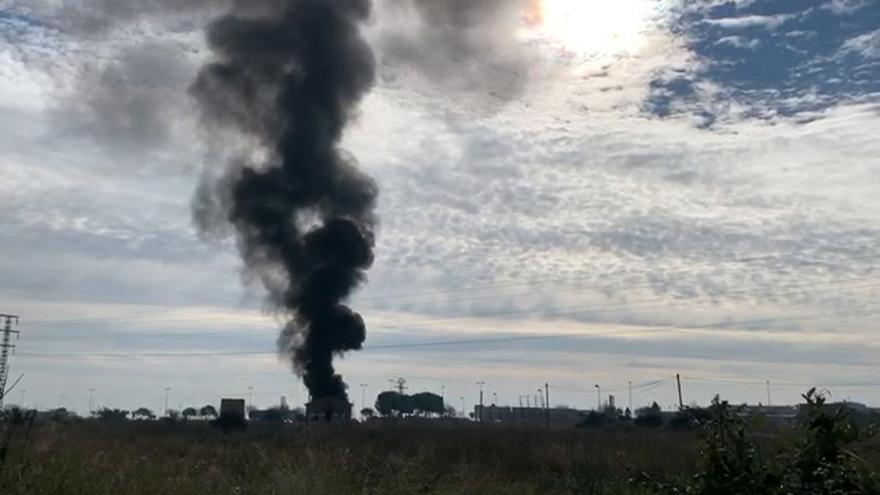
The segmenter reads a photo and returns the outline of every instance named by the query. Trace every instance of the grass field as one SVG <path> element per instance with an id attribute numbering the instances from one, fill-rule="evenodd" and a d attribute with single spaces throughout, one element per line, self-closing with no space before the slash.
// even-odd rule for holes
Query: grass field
<path id="1" fill-rule="evenodd" d="M 656 430 L 604 431 L 562 429 L 480 427 L 476 425 L 390 425 L 306 426 L 251 428 L 247 432 L 225 436 L 204 424 L 169 424 L 135 422 L 115 424 L 81 421 L 38 425 L 28 435 L 23 427 L 16 433 L 0 476 L 0 492 L 5 495 L 60 494 L 231 494 L 254 493 L 279 494 L 410 494 L 414 493 L 467 494 L 593 493 L 600 494 L 640 493 L 628 486 L 629 468 L 675 476 L 690 473 L 696 460 L 696 442 L 694 433 Z"/>
<path id="2" fill-rule="evenodd" d="M 460 494 L 618 494 L 771 495 L 788 494 L 880 495 L 880 441 L 869 429 L 861 431 L 839 410 L 825 406 L 822 397 L 807 396 L 809 403 L 798 422 L 785 425 L 741 419 L 725 404 L 713 403 L 711 416 L 700 429 L 648 428 L 620 424 L 600 429 L 520 427 L 426 420 L 376 421 L 360 424 L 252 424 L 247 431 L 226 435 L 204 422 L 51 420 L 35 424 L 8 422 L 0 426 L 0 495 L 64 494 Z"/>

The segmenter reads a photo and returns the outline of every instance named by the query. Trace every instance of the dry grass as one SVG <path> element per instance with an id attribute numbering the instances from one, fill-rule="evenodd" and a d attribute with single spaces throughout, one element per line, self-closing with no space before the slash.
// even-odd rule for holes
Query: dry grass
<path id="1" fill-rule="evenodd" d="M 677 477 L 691 471 L 696 461 L 696 442 L 693 434 L 652 430 L 598 431 L 486 427 L 471 425 L 367 425 L 252 428 L 246 433 L 225 436 L 203 424 L 171 425 L 156 423 L 99 424 L 91 421 L 64 424 L 52 423 L 36 426 L 27 440 L 24 431 L 17 432 L 5 464 L 0 472 L 0 492 L 5 495 L 60 494 L 251 494 L 407 494 L 416 493 L 461 494 L 486 493 L 498 494 L 579 493 L 612 494 L 636 493 L 627 485 L 628 467 Z"/>

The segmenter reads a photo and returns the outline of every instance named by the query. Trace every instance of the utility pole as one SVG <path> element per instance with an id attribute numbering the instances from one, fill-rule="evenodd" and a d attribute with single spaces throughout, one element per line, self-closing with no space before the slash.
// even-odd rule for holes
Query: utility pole
<path id="1" fill-rule="evenodd" d="M 14 333 L 17 341 L 21 332 L 12 329 L 13 325 L 18 325 L 19 319 L 18 315 L 4 314 L 0 314 L 0 319 L 3 319 L 2 339 L 0 342 L 0 408 L 2 408 L 4 397 L 7 391 L 6 389 L 9 367 L 8 360 L 10 352 L 16 346 L 10 343 L 11 337 Z"/>
<path id="2" fill-rule="evenodd" d="M 768 407 L 772 407 L 771 396 L 770 384 L 770 380 L 766 380 L 767 394 L 767 405 Z"/>
<path id="3" fill-rule="evenodd" d="M 632 381 L 628 381 L 628 407 L 631 415 L 633 414 L 632 393 Z"/>
<path id="4" fill-rule="evenodd" d="M 95 390 L 94 388 L 90 388 L 89 390 L 88 388 L 89 394 L 89 403 L 88 410 L 89 416 L 93 416 L 93 397 Z"/>
<path id="5" fill-rule="evenodd" d="M 483 385 L 486 383 L 482 381 L 479 381 L 475 383 L 478 385 L 479 389 L 479 407 L 480 405 L 479 420 L 481 424 L 483 421 Z"/>
<path id="6" fill-rule="evenodd" d="M 407 388 L 406 385 L 406 380 L 401 377 L 396 380 L 392 379 L 388 380 L 392 385 L 397 388 L 399 394 L 402 396 Z"/>
<path id="7" fill-rule="evenodd" d="M 680 374 L 676 374 L 676 378 L 678 394 L 679 409 L 682 410 L 684 409 L 683 402 L 683 398 L 682 394 L 681 383 Z"/>
<path id="8" fill-rule="evenodd" d="M 550 411 L 549 388 L 549 384 L 545 382 L 545 393 L 546 405 L 545 412 L 546 422 L 546 426 L 550 427 Z"/>

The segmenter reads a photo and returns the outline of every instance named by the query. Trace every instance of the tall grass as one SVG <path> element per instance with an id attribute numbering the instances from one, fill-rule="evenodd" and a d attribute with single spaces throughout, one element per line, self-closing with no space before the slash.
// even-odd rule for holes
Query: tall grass
<path id="1" fill-rule="evenodd" d="M 5 465 L 0 472 L 0 494 L 231 494 L 254 493 L 279 494 L 401 494 L 424 493 L 451 494 L 558 494 L 579 493 L 614 494 L 640 493 L 628 485 L 629 467 L 674 477 L 689 472 L 696 459 L 695 436 L 689 433 L 643 430 L 613 432 L 528 428 L 422 425 L 390 425 L 306 426 L 279 428 L 252 428 L 244 433 L 225 436 L 203 424 L 120 423 L 110 424 L 78 421 L 64 424 L 52 423 L 37 426 L 28 442 L 21 434 L 14 439 Z"/>
<path id="2" fill-rule="evenodd" d="M 599 429 L 560 429 L 420 421 L 383 422 L 341 425 L 253 425 L 248 431 L 225 435 L 203 423 L 52 421 L 36 425 L 7 423 L 8 454 L 0 462 L 0 494 L 310 494 L 540 494 L 787 495 L 791 494 L 842 495 L 880 495 L 880 443 L 871 428 L 858 427 L 845 410 L 826 405 L 823 397 L 810 390 L 798 420 L 787 425 L 773 424 L 739 416 L 736 409 L 717 399 L 711 408 L 693 416 L 703 427 L 699 430 L 681 429 L 678 421 L 657 430 L 618 424 Z"/>

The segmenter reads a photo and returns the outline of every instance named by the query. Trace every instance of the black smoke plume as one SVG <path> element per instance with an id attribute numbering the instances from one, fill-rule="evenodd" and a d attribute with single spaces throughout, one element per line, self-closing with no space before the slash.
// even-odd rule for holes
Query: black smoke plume
<path id="1" fill-rule="evenodd" d="M 212 229 L 211 218 L 221 213 L 234 228 L 247 275 L 257 275 L 268 291 L 273 308 L 289 318 L 278 340 L 280 350 L 292 357 L 294 366 L 314 398 L 345 395 L 346 386 L 334 369 L 333 357 L 360 348 L 365 339 L 365 324 L 361 316 L 343 304 L 354 290 L 365 281 L 365 272 L 373 263 L 376 183 L 355 168 L 354 160 L 340 150 L 339 143 L 346 124 L 359 102 L 374 83 L 374 55 L 360 33 L 371 12 L 370 0 L 242 0 L 208 27 L 208 41 L 216 60 L 202 68 L 191 90 L 200 105 L 208 129 L 232 128 L 240 138 L 252 140 L 251 153 L 230 163 L 221 179 L 203 181 L 194 201 L 194 215 L 203 232 Z"/>

